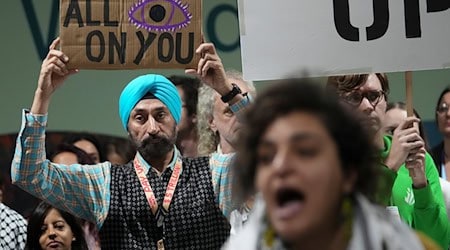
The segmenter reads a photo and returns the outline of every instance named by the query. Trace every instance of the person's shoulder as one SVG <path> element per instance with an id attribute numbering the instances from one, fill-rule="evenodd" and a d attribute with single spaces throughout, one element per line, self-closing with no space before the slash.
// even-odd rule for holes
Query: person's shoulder
<path id="1" fill-rule="evenodd" d="M 210 160 L 209 156 L 202 156 L 198 157 L 188 158 L 183 158 L 183 173 L 184 173 L 191 176 L 196 176 L 201 179 L 210 181 L 211 179 Z"/>
<path id="2" fill-rule="evenodd" d="M 265 204 L 261 197 L 257 195 L 255 200 L 255 204 L 252 211 L 250 216 L 247 222 L 240 231 L 233 235 L 232 234 L 222 248 L 222 250 L 227 250 L 250 249 L 257 249 L 258 244 L 258 240 L 259 234 L 264 226 L 263 223 L 263 219 L 265 215 Z"/>
<path id="3" fill-rule="evenodd" d="M 354 246 L 359 246 L 369 243 L 379 245 L 379 243 L 386 244 L 386 249 L 401 249 L 416 250 L 423 249 L 420 240 L 411 228 L 387 212 L 386 208 L 372 203 L 360 194 L 356 196 L 356 201 L 358 212 L 356 213 L 355 222 L 356 226 L 362 231 L 367 232 L 366 239 L 373 239 L 370 241 L 361 241 L 361 234 L 356 234 L 354 238 L 351 239 Z M 352 249 L 362 249 L 360 248 L 349 248 Z"/>
<path id="4" fill-rule="evenodd" d="M 444 178 L 439 178 L 440 183 L 442 190 L 449 194 L 449 199 L 450 197 L 450 182 L 443 179 Z"/>
<path id="5" fill-rule="evenodd" d="M 183 164 L 192 168 L 193 167 L 195 168 L 200 167 L 204 167 L 209 165 L 209 157 L 207 156 L 200 156 L 202 157 L 197 157 L 187 158 L 183 157 Z"/>
<path id="6" fill-rule="evenodd" d="M 14 210 L 10 208 L 6 205 L 4 203 L 0 202 L 0 211 L 3 211 L 1 212 L 12 216 L 20 216 L 21 218 L 21 215 L 17 212 Z"/>
<path id="7" fill-rule="evenodd" d="M 439 178 L 439 182 L 444 196 L 445 201 L 446 199 L 446 201 L 450 212 L 450 182 L 446 180 L 442 179 L 444 178 Z M 449 216 L 450 218 L 450 213 Z"/>
<path id="8" fill-rule="evenodd" d="M 422 244 L 425 250 L 439 250 L 442 248 L 436 244 L 433 240 L 423 233 L 419 231 L 415 231 L 416 234 L 419 240 Z"/>
<path id="9" fill-rule="evenodd" d="M 439 178 L 440 183 L 442 191 L 445 204 L 447 209 L 447 214 L 450 222 L 450 182 L 447 181 L 441 178 Z"/>
<path id="10" fill-rule="evenodd" d="M 4 204 L 0 202 L 0 209 L 1 217 L 4 219 L 9 219 L 12 224 L 21 225 L 26 225 L 27 223 L 26 219 L 19 213 L 16 211 L 10 208 Z"/>
<path id="11" fill-rule="evenodd" d="M 125 164 L 113 164 L 109 162 L 106 163 L 108 163 L 111 170 L 111 172 L 127 172 L 131 170 L 133 170 L 133 162 L 131 161 Z"/>
<path id="12" fill-rule="evenodd" d="M 0 245 L 0 249 L 23 249 L 25 244 L 27 232 L 27 220 L 17 212 L 0 202 Z"/>

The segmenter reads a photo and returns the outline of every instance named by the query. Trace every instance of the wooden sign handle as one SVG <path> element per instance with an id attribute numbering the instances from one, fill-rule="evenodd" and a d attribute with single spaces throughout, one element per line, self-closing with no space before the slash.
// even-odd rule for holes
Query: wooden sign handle
<path id="1" fill-rule="evenodd" d="M 413 98 L 412 79 L 412 72 L 410 71 L 406 71 L 405 74 L 406 93 L 406 105 L 407 117 L 412 116 L 414 115 L 413 110 Z"/>

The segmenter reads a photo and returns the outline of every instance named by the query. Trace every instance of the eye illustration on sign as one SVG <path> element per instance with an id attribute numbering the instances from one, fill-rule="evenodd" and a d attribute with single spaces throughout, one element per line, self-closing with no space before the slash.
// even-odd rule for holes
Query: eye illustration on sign
<path id="1" fill-rule="evenodd" d="M 132 24 L 138 28 L 143 28 L 150 32 L 173 32 L 178 29 L 186 27 L 191 23 L 192 15 L 188 10 L 188 4 L 184 4 L 179 0 L 141 0 L 132 6 L 128 12 L 128 19 Z"/>

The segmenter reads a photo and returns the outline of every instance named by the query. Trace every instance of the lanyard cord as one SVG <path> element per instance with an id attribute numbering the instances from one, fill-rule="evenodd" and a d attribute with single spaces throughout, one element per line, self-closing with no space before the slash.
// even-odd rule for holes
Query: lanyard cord
<path id="1" fill-rule="evenodd" d="M 134 160 L 134 165 L 135 171 L 137 175 L 141 185 L 144 191 L 149 205 L 152 213 L 156 215 L 158 208 L 158 204 L 153 191 L 146 175 L 144 169 L 136 156 Z M 166 192 L 164 197 L 162 206 L 165 211 L 168 212 L 171 203 L 180 175 L 182 168 L 182 162 L 180 158 L 177 158 L 173 171 L 166 189 Z"/>

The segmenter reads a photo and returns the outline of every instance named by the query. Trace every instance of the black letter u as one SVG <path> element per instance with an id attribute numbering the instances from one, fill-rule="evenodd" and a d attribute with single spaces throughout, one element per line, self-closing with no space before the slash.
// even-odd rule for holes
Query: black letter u
<path id="1" fill-rule="evenodd" d="M 388 0 L 373 0 L 373 12 L 374 20 L 373 24 L 369 27 L 366 28 L 367 36 L 367 40 L 373 40 L 377 39 L 381 37 L 386 33 L 389 23 L 389 13 Z"/>
<path id="2" fill-rule="evenodd" d="M 349 4 L 349 0 L 333 0 L 333 4 L 335 25 L 337 31 L 340 36 L 345 39 L 351 41 L 359 41 L 359 29 L 351 25 L 350 20 Z M 367 40 L 374 40 L 379 38 L 383 36 L 386 32 L 388 27 L 389 21 L 389 11 L 388 0 L 373 0 L 373 11 L 374 21 L 371 26 L 366 28 L 367 36 Z"/>
<path id="3" fill-rule="evenodd" d="M 349 4 L 348 0 L 333 0 L 334 20 L 336 29 L 339 35 L 343 38 L 350 41 L 359 41 L 359 30 L 353 26 L 351 25 L 350 20 Z"/>

